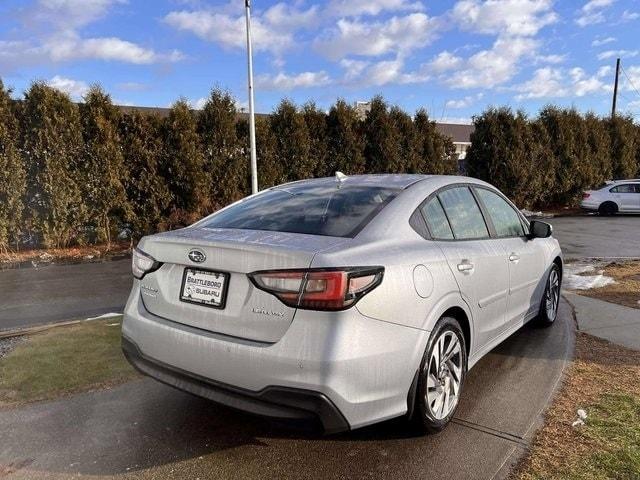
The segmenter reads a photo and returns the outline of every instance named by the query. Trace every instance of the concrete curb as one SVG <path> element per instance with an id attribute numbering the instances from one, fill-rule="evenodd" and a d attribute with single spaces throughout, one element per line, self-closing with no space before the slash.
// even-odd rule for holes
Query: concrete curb
<path id="1" fill-rule="evenodd" d="M 109 314 L 90 318 L 71 320 L 63 322 L 53 323 L 19 329 L 15 329 L 4 331 L 0 331 L 0 339 L 4 339 L 9 338 L 36 334 L 42 332 L 59 327 L 73 325 L 88 322 L 99 320 L 105 320 L 109 318 L 114 318 L 119 317 L 123 314 L 120 313 L 111 315 Z"/>

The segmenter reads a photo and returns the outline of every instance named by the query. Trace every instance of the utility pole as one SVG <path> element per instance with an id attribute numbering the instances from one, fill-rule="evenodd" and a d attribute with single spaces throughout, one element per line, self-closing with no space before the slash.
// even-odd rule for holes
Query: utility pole
<path id="1" fill-rule="evenodd" d="M 616 64 L 615 77 L 614 90 L 613 94 L 612 109 L 611 118 L 613 119 L 615 116 L 616 112 L 616 108 L 618 88 L 619 77 L 620 65 L 620 58 L 617 58 Z"/>
<path id="2" fill-rule="evenodd" d="M 252 194 L 256 194 L 258 191 L 257 166 L 256 149 L 255 126 L 254 96 L 253 81 L 252 46 L 250 8 L 251 10 L 250 0 L 245 0 L 246 24 L 247 49 L 248 61 L 248 83 L 249 117 L 250 150 L 251 168 L 251 174 Z"/>

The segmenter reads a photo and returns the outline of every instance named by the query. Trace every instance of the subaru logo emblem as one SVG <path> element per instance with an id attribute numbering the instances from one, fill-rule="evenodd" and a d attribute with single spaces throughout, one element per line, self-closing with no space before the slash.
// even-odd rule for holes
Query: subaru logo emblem
<path id="1" fill-rule="evenodd" d="M 193 249 L 189 252 L 188 256 L 190 260 L 196 263 L 201 263 L 205 261 L 206 260 L 206 256 L 202 251 Z"/>

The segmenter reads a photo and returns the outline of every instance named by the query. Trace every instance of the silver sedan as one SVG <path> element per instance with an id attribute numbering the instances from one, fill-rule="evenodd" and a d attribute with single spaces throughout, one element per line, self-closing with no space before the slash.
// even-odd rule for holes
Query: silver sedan
<path id="1" fill-rule="evenodd" d="M 123 326 L 123 351 L 138 370 L 167 384 L 238 409 L 274 417 L 319 419 L 327 433 L 347 430 L 404 415 L 424 431 L 441 431 L 453 417 L 462 394 L 466 374 L 480 358 L 530 320 L 549 327 L 557 317 L 563 256 L 548 224 L 536 221 L 528 222 L 511 202 L 490 184 L 467 177 L 414 175 L 382 175 L 346 176 L 339 174 L 334 178 L 311 179 L 278 186 L 241 200 L 184 229 L 143 237 L 133 255 L 134 285 L 125 310 Z"/>

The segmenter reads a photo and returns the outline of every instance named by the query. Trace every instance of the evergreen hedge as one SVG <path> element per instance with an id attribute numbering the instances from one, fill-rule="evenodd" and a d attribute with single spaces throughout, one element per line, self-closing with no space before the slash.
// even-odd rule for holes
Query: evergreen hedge
<path id="1" fill-rule="evenodd" d="M 201 111 L 193 111 L 184 99 L 174 103 L 166 119 L 134 110 L 126 113 L 113 105 L 108 94 L 95 85 L 78 106 L 67 96 L 39 81 L 33 84 L 20 102 L 14 102 L 0 80 L 0 250 L 39 246 L 52 247 L 110 241 L 124 231 L 134 238 L 158 231 L 182 226 L 250 193 L 248 123 L 237 116 L 234 98 L 227 92 L 214 88 Z M 579 114 L 576 110 L 545 107 L 535 119 L 506 108 L 490 108 L 474 119 L 475 130 L 466 160 L 468 174 L 494 183 L 520 206 L 526 208 L 575 203 L 583 189 L 593 187 L 610 178 L 626 178 L 638 175 L 640 156 L 640 129 L 628 116 L 611 119 Z M 412 116 L 378 96 L 371 101 L 371 111 L 362 119 L 354 107 L 339 99 L 326 113 L 311 102 L 299 107 L 285 98 L 270 115 L 256 118 L 257 151 L 260 189 L 307 177 L 330 176 L 339 170 L 347 174 L 395 172 L 442 174 L 457 174 L 457 158 L 451 139 L 439 133 L 424 109 Z"/>

